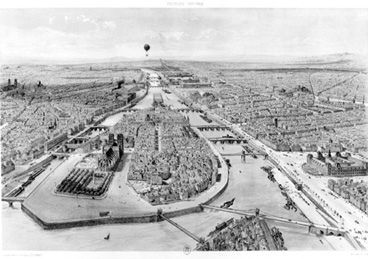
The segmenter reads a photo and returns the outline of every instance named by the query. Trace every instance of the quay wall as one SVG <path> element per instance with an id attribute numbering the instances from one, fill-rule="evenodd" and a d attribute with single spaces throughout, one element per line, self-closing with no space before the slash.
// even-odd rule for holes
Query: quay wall
<path id="1" fill-rule="evenodd" d="M 310 194 L 306 191 L 304 189 L 303 187 L 302 192 L 310 201 L 312 201 L 316 207 L 326 215 L 330 217 L 330 218 L 334 218 L 330 215 L 330 213 L 325 210 Z M 327 220 L 333 227 L 334 225 L 334 224 L 331 220 L 326 218 L 326 222 Z"/>
<path id="2" fill-rule="evenodd" d="M 93 125 L 96 126 L 103 122 L 106 119 L 110 116 L 112 116 L 121 112 L 122 112 L 128 108 L 130 108 L 131 107 L 133 103 L 137 103 L 143 99 L 148 94 L 148 90 L 147 88 L 143 96 L 136 98 L 128 103 L 127 105 L 119 107 L 117 110 L 108 111 L 104 116 L 96 121 L 93 121 Z"/>
<path id="3" fill-rule="evenodd" d="M 148 214 L 136 215 L 124 217 L 117 217 L 109 216 L 96 218 L 75 220 L 71 220 L 56 222 L 47 222 L 43 220 L 30 210 L 26 205 L 22 204 L 21 207 L 23 211 L 41 226 L 46 230 L 61 229 L 79 227 L 92 226 L 108 224 L 117 224 L 140 223 L 146 223 L 155 222 L 159 221 L 156 213 Z"/>
<path id="4" fill-rule="evenodd" d="M 22 203 L 21 207 L 23 211 L 35 221 L 42 227 L 46 230 L 61 229 L 79 227 L 100 225 L 107 224 L 119 224 L 142 223 L 158 222 L 162 220 L 156 212 L 126 216 L 113 216 L 99 217 L 87 219 L 67 220 L 51 222 L 47 222 L 39 217 L 26 204 Z M 168 218 L 182 216 L 188 214 L 201 212 L 202 208 L 199 205 L 173 211 L 161 212 Z M 223 170 L 225 171 L 227 168 L 227 172 L 222 173 L 228 174 L 222 176 L 226 177 L 226 181 L 214 195 L 207 200 L 204 204 L 210 204 L 220 196 L 224 193 L 228 185 L 229 177 L 228 175 L 229 172 L 227 167 L 223 161 L 224 166 Z M 214 153 L 218 155 L 220 160 L 224 159 L 222 157 L 213 145 L 206 139 Z M 202 136 L 201 132 L 197 129 L 196 131 Z M 44 160 L 42 165 L 48 163 Z M 52 161 L 52 155 L 48 158 L 51 159 Z M 157 209 L 161 207 L 158 205 Z"/>
<path id="5" fill-rule="evenodd" d="M 219 121 L 219 118 L 215 116 L 210 113 L 208 113 L 208 112 L 204 114 L 210 119 L 214 121 L 220 125 L 223 126 L 225 126 L 224 121 L 223 123 L 220 119 Z"/>
<path id="6" fill-rule="evenodd" d="M 215 194 L 217 195 L 215 195 L 203 204 L 207 205 L 211 204 L 214 201 L 224 193 L 228 185 L 229 179 L 229 175 L 226 182 L 226 184 L 219 190 L 220 191 Z"/>
<path id="7" fill-rule="evenodd" d="M 53 156 L 52 155 L 50 156 L 38 163 L 30 167 L 24 171 L 23 171 L 20 173 L 16 175 L 16 177 L 27 174 L 28 173 L 34 170 L 38 169 L 44 165 L 52 161 L 53 160 Z"/>
<path id="8" fill-rule="evenodd" d="M 22 203 L 21 207 L 23 211 L 42 227 L 46 230 L 61 229 L 79 227 L 92 226 L 108 224 L 120 224 L 143 223 L 147 223 L 163 221 L 158 217 L 157 213 L 143 214 L 135 215 L 124 217 L 125 216 L 119 217 L 110 216 L 106 217 L 101 217 L 89 219 L 72 220 L 68 220 L 57 222 L 47 222 L 38 217 L 34 212 L 23 203 Z M 191 207 L 179 210 L 167 212 L 163 211 L 164 217 L 170 218 L 177 217 L 193 213 L 203 212 L 199 205 Z M 226 184 L 212 197 L 207 201 L 203 204 L 210 204 L 220 196 L 226 190 L 228 183 L 228 179 Z"/>
<path id="9" fill-rule="evenodd" d="M 301 191 L 318 209 L 331 218 L 333 218 L 316 200 L 304 189 L 304 185 Z M 281 169 L 282 173 L 295 185 L 297 183 L 282 167 L 273 159 L 269 156 L 268 159 L 275 167 Z M 330 220 L 328 221 L 331 223 L 332 223 Z"/>
<path id="10" fill-rule="evenodd" d="M 127 106 L 126 106 L 122 108 L 121 109 L 109 112 L 106 114 L 101 118 L 96 121 L 93 122 L 93 126 L 97 126 L 103 122 L 103 121 L 109 117 L 124 111 L 124 110 L 129 107 Z"/>
<path id="11" fill-rule="evenodd" d="M 201 212 L 202 211 L 200 207 L 198 206 L 194 206 L 196 207 L 192 207 L 183 209 L 170 212 L 167 212 L 163 211 L 163 215 L 168 218 L 171 218 L 181 216 L 188 214 Z"/>
<path id="12" fill-rule="evenodd" d="M 91 226 L 101 225 L 108 224 L 119 224 L 142 223 L 146 223 L 157 222 L 161 221 L 161 220 L 156 213 L 134 215 L 125 217 L 124 216 L 120 217 L 109 216 L 107 217 L 101 217 L 89 219 L 72 220 L 68 220 L 57 222 L 47 222 L 38 217 L 26 204 L 22 203 L 21 207 L 23 211 L 42 227 L 46 230 L 61 229 L 78 227 Z M 203 211 L 199 205 L 179 210 L 167 212 L 163 211 L 164 217 L 170 218 L 177 217 L 193 213 L 198 213 Z M 228 185 L 228 178 L 226 184 L 212 197 L 203 204 L 210 204 L 220 196 L 221 196 L 226 189 Z"/>

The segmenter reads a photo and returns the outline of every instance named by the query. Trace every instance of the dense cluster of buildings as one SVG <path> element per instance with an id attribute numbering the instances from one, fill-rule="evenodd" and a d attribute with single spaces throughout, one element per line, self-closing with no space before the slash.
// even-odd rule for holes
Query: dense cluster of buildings
<path id="1" fill-rule="evenodd" d="M 1 175 L 4 175 L 14 170 L 15 168 L 15 163 L 14 165 L 13 161 L 9 160 L 7 161 L 3 161 L 1 164 Z"/>
<path id="2" fill-rule="evenodd" d="M 164 71 L 162 72 L 166 79 L 168 79 L 169 83 L 173 85 L 179 85 L 181 80 L 190 80 L 193 78 L 193 74 L 188 72 L 180 71 L 173 71 L 175 72 L 169 71 Z"/>
<path id="3" fill-rule="evenodd" d="M 316 175 L 328 176 L 339 177 L 364 176 L 368 175 L 368 163 L 358 159 L 354 158 L 349 155 L 343 156 L 338 152 L 333 156 L 330 151 L 325 157 L 321 152 L 317 152 L 317 157 L 313 157 L 312 153 L 307 155 L 307 162 L 303 165 L 303 169 L 308 173 Z"/>
<path id="4" fill-rule="evenodd" d="M 20 113 L 21 111 L 25 109 L 25 105 L 26 105 L 25 101 L 21 100 L 14 100 L 14 98 L 9 97 L 5 97 L 1 99 L 1 103 L 0 122 L 0 126 L 6 125 L 17 119 L 17 117 Z"/>
<path id="5" fill-rule="evenodd" d="M 189 78 L 191 79 L 187 79 L 181 80 L 179 82 L 179 87 L 184 89 L 199 88 L 210 88 L 212 87 L 212 83 L 210 82 L 206 82 L 199 80 L 201 79 L 195 78 Z"/>
<path id="6" fill-rule="evenodd" d="M 73 134 L 84 129 L 89 120 L 89 114 L 82 108 L 70 107 L 70 110 L 77 112 L 71 114 L 66 112 L 63 108 L 49 103 L 44 103 L 26 106 L 18 115 L 15 120 L 10 123 L 5 127 L 1 129 L 2 137 L 2 158 L 5 160 L 12 160 L 16 164 L 22 164 L 39 157 L 49 150 L 66 140 L 69 134 Z"/>
<path id="7" fill-rule="evenodd" d="M 163 107 L 156 107 L 155 110 L 146 110 L 125 116 L 119 123 L 115 125 L 111 132 L 121 133 L 126 136 L 125 141 L 129 144 L 134 143 L 134 152 L 132 156 L 128 176 L 128 180 L 133 187 L 142 197 L 152 204 L 157 204 L 180 200 L 184 200 L 197 195 L 206 189 L 211 187 L 217 180 L 218 165 L 217 161 L 210 148 L 204 139 L 199 138 L 189 125 L 188 120 L 181 114 Z"/>
<path id="8" fill-rule="evenodd" d="M 328 179 L 328 188 L 348 201 L 356 207 L 362 211 L 368 214 L 368 186 L 366 182 L 362 181 L 355 181 L 352 179 L 338 179 L 340 180 Z"/>
<path id="9" fill-rule="evenodd" d="M 3 92 L 12 91 L 10 90 L 15 90 L 18 86 L 18 84 L 17 79 L 14 79 L 14 83 L 12 85 L 11 80 L 9 77 L 7 85 L 1 85 L 0 91 L 1 90 Z"/>
<path id="10" fill-rule="evenodd" d="M 206 64 L 203 68 L 200 63 L 188 62 L 182 66 L 188 68 L 192 71 L 210 78 L 213 84 L 213 88 L 203 91 L 179 88 L 176 89 L 184 96 L 199 105 L 214 112 L 232 123 L 241 124 L 242 129 L 268 146 L 276 150 L 282 151 L 315 152 L 319 150 L 326 152 L 330 150 L 334 152 L 346 149 L 356 152 L 363 152 L 368 150 L 367 135 L 353 129 L 357 127 L 364 127 L 367 123 L 364 104 L 361 103 L 365 92 L 366 74 L 352 72 L 299 69 L 250 69 L 230 68 L 232 64 Z M 336 96 L 327 99 L 326 95 L 330 92 L 334 92 Z M 357 95 L 356 101 L 349 100 L 352 94 Z"/>
<path id="11" fill-rule="evenodd" d="M 140 84 L 139 76 L 144 81 L 141 71 L 136 69 L 106 70 L 97 68 L 92 72 L 84 66 L 77 66 L 73 69 L 61 66 L 47 66 L 42 69 L 35 67 L 20 66 L 12 69 L 12 73 L 21 75 L 21 78 L 15 79 L 14 84 L 9 80 L 6 92 L 1 93 L 1 97 L 4 104 L 0 112 L 1 138 L 2 151 L 1 155 L 3 161 L 13 161 L 16 165 L 26 163 L 41 156 L 46 152 L 66 140 L 68 135 L 73 135 L 79 132 L 104 114 L 125 106 L 136 98 L 136 92 L 141 89 L 134 83 L 130 83 L 129 88 L 126 84 L 133 76 Z M 114 78 L 118 77 L 127 78 L 124 82 L 124 87 L 116 87 Z M 31 73 L 34 69 L 38 72 Z"/>
<path id="12" fill-rule="evenodd" d="M 267 241 L 265 231 L 262 226 L 260 220 L 256 217 L 249 218 L 245 217 L 246 218 L 242 218 L 231 221 L 229 225 L 211 236 L 211 238 L 199 246 L 196 250 L 203 251 L 259 251 L 270 250 L 270 247 Z"/>
<path id="13" fill-rule="evenodd" d="M 168 70 L 170 71 L 164 71 L 162 72 L 169 83 L 173 85 L 177 85 L 177 87 L 185 89 L 195 89 L 206 88 L 210 88 L 214 85 L 209 81 L 207 77 L 202 79 L 198 77 L 193 75 L 193 73 L 182 71 L 173 71 L 175 72 Z"/>
<path id="14" fill-rule="evenodd" d="M 326 73 L 313 73 L 311 76 L 311 82 L 317 94 L 322 97 L 329 100 L 335 99 L 340 100 L 344 100 L 348 101 L 353 102 L 365 103 L 368 97 L 366 86 L 368 81 L 367 75 L 363 73 L 353 72 L 347 72 L 343 73 L 339 72 L 332 72 Z"/>

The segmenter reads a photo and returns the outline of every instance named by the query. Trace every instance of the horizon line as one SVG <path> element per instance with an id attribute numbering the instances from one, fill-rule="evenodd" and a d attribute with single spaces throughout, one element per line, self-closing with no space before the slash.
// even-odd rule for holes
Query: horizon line
<path id="1" fill-rule="evenodd" d="M 331 56 L 346 55 L 346 56 L 350 55 L 362 57 L 367 57 L 367 54 L 356 53 L 350 52 L 336 52 L 338 53 L 321 54 L 309 55 L 311 54 L 303 55 L 288 55 L 266 54 L 260 54 L 242 55 L 235 61 L 235 55 L 227 56 L 213 56 L 213 57 L 209 55 L 205 56 L 200 56 L 197 58 L 190 56 L 181 56 L 163 57 L 155 56 L 151 58 L 128 57 L 120 56 L 111 57 L 91 58 L 55 58 L 57 59 L 43 57 L 39 58 L 25 57 L 19 57 L 3 56 L 2 61 L 0 65 L 23 64 L 32 64 L 32 62 L 41 64 L 46 62 L 52 63 L 56 66 L 60 61 L 60 64 L 67 64 L 68 61 L 74 64 L 102 63 L 132 62 L 137 61 L 143 62 L 148 61 L 170 60 L 175 61 L 187 61 L 210 62 L 246 62 L 245 58 L 261 58 L 280 59 L 285 58 L 283 59 L 307 58 L 311 58 Z M 260 59 L 259 62 L 263 62 L 268 61 L 264 59 Z M 118 61 L 114 61 L 114 59 L 122 59 Z M 256 62 L 253 59 L 252 62 Z M 12 62 L 12 58 L 14 61 Z"/>

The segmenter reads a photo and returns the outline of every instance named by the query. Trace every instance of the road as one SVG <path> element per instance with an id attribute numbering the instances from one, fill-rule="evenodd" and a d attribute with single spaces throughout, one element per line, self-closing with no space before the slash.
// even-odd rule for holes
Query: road
<path id="1" fill-rule="evenodd" d="M 365 247 L 368 248 L 368 216 L 341 197 L 337 198 L 333 195 L 331 195 L 327 185 L 328 178 L 308 176 L 302 169 L 301 165 L 306 162 L 307 153 L 294 153 L 278 152 L 271 149 L 245 132 L 237 125 L 231 123 L 221 118 L 214 114 L 211 115 L 216 116 L 224 123 L 240 133 L 242 133 L 250 143 L 264 151 L 272 158 L 278 162 L 280 167 L 285 170 L 288 174 L 304 186 L 309 193 L 333 216 L 338 227 L 346 230 Z M 286 179 L 282 179 L 282 174 L 278 172 L 278 175 L 275 175 L 277 181 L 281 181 L 290 188 L 288 189 L 292 197 L 298 206 L 304 207 L 303 212 L 313 220 L 322 225 L 326 224 L 324 217 L 315 213 L 316 207 L 310 202 L 312 210 L 305 206 L 305 203 L 302 198 L 298 197 L 299 193 L 291 182 Z M 307 198 L 302 196 L 305 200 Z"/>

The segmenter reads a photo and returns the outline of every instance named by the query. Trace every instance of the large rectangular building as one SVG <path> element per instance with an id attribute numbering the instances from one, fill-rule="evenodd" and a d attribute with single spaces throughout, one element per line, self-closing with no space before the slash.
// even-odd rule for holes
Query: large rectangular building
<path id="1" fill-rule="evenodd" d="M 313 169 L 309 172 L 315 171 L 325 176 L 344 177 L 359 176 L 364 176 L 368 175 L 368 166 L 366 162 L 353 158 L 350 156 L 342 157 L 339 152 L 336 152 L 336 156 L 327 155 L 329 156 L 324 156 L 319 151 L 316 159 L 311 153 L 307 157 L 307 164 L 306 162 L 307 167 Z"/>

